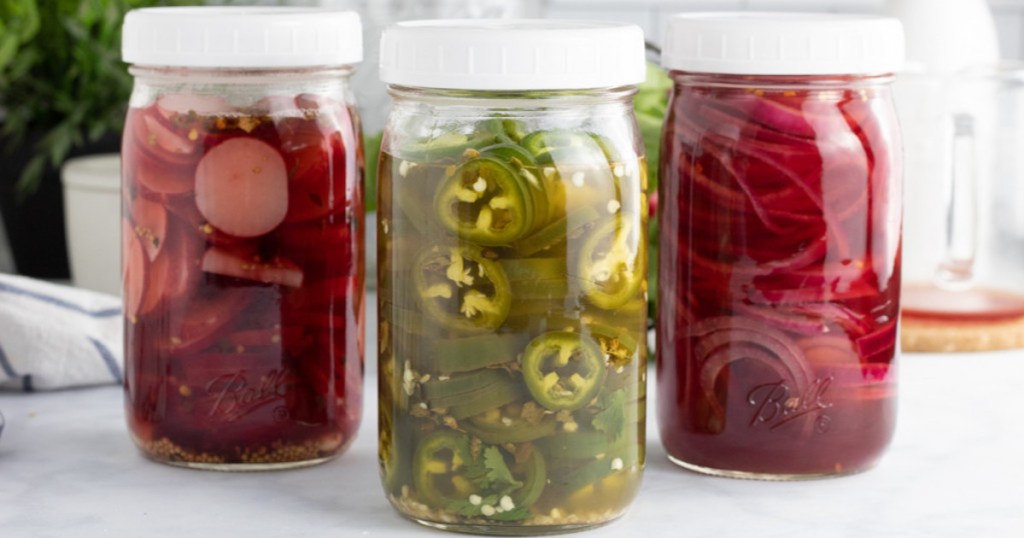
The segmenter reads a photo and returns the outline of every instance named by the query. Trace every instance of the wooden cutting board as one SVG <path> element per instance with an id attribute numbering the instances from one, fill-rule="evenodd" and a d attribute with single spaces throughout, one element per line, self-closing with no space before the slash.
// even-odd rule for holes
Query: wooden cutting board
<path id="1" fill-rule="evenodd" d="M 962 352 L 1024 348 L 1024 296 L 1005 292 L 985 289 L 974 289 L 962 291 L 943 290 L 927 285 L 908 285 L 903 290 L 902 296 L 903 307 L 901 341 L 902 350 L 909 352 Z"/>

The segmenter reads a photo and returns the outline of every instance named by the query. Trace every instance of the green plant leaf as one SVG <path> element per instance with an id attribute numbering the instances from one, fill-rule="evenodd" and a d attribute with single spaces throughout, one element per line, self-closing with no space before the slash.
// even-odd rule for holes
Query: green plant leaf
<path id="1" fill-rule="evenodd" d="M 484 464 L 487 470 L 486 476 L 491 486 L 496 489 L 504 491 L 510 489 L 521 487 L 522 483 L 516 480 L 509 469 L 499 448 L 491 446 L 485 449 L 483 453 Z"/>
<path id="2" fill-rule="evenodd" d="M 38 187 L 39 182 L 45 169 L 46 161 L 44 154 L 35 154 L 27 163 L 22 170 L 16 184 L 16 198 L 19 203 L 23 202 L 30 194 L 33 194 Z"/>
<path id="3" fill-rule="evenodd" d="M 39 30 L 39 15 L 36 0 L 1 0 L 0 5 L 0 71 L 14 58 L 22 44 L 34 36 Z"/>
<path id="4" fill-rule="evenodd" d="M 625 389 L 620 389 L 601 397 L 599 404 L 603 409 L 596 414 L 592 420 L 592 424 L 594 428 L 607 434 L 615 439 L 619 438 L 624 433 L 625 423 L 625 418 L 624 411 L 626 400 Z"/>
<path id="5" fill-rule="evenodd" d="M 121 27 L 125 13 L 132 8 L 171 4 L 180 5 L 202 3 L 197 1 L 163 0 L 0 0 L 0 107 L 7 111 L 0 133 L 4 145 L 11 150 L 24 151 L 24 143 L 44 133 L 43 141 L 31 148 L 33 155 L 30 165 L 18 174 L 19 199 L 35 193 L 47 166 L 58 167 L 72 150 L 121 130 L 132 81 L 120 58 Z M 46 15 L 46 24 L 40 23 L 40 12 Z"/>
<path id="6" fill-rule="evenodd" d="M 500 448 L 493 446 L 489 446 L 483 450 L 479 457 L 467 466 L 466 476 L 482 491 L 492 491 L 502 493 L 506 493 L 522 486 L 521 482 L 515 480 L 505 461 Z"/>

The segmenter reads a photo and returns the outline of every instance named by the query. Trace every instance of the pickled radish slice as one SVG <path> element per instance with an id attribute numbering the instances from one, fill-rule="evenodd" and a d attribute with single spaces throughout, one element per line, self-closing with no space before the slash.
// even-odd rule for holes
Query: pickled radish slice
<path id="1" fill-rule="evenodd" d="M 171 128 L 164 124 L 159 120 L 151 116 L 146 115 L 142 116 L 143 130 L 141 134 L 147 146 L 151 148 L 158 148 L 174 156 L 185 156 L 193 154 L 197 148 L 195 142 L 191 141 L 185 136 L 180 135 L 174 132 Z"/>
<path id="2" fill-rule="evenodd" d="M 200 272 L 199 267 L 200 246 L 198 237 L 186 229 L 184 224 L 175 220 L 169 220 L 168 232 L 164 246 L 159 254 L 149 266 L 147 277 L 146 293 L 139 313 L 144 314 L 151 312 L 162 302 L 175 301 L 189 294 L 199 283 Z"/>
<path id="3" fill-rule="evenodd" d="M 203 225 L 206 224 L 206 220 L 197 208 L 193 197 L 179 196 L 181 197 L 164 197 L 163 202 L 170 216 L 186 227 L 191 231 L 200 230 Z"/>
<path id="4" fill-rule="evenodd" d="M 131 230 L 140 240 L 148 258 L 151 262 L 157 257 L 165 243 L 167 228 L 167 211 L 164 205 L 141 197 L 137 197 L 131 203 L 131 213 L 132 219 Z"/>
<path id="5" fill-rule="evenodd" d="M 123 218 L 122 225 L 123 285 L 124 293 L 124 310 L 129 319 L 133 320 L 138 316 L 142 301 L 145 287 L 146 267 L 147 263 L 145 251 L 139 238 L 133 231 L 129 220 Z"/>
<path id="6" fill-rule="evenodd" d="M 272 284 L 278 284 L 290 287 L 301 287 L 303 280 L 303 272 L 297 265 L 283 258 L 278 258 L 268 261 L 261 260 L 258 256 L 252 257 L 243 257 L 218 247 L 208 249 L 202 260 L 202 270 L 206 272 Z"/>
<path id="7" fill-rule="evenodd" d="M 157 109 L 164 118 L 171 120 L 181 116 L 208 116 L 223 115 L 235 109 L 220 96 L 212 96 L 189 94 L 169 94 L 158 98 L 156 105 Z"/>
<path id="8" fill-rule="evenodd" d="M 137 160 L 125 158 L 125 166 L 127 173 L 148 190 L 158 194 L 181 194 L 189 192 L 193 189 L 193 173 L 191 167 L 163 163 L 153 158 L 141 154 Z"/>
<path id="9" fill-rule="evenodd" d="M 199 163 L 195 178 L 196 203 L 200 211 L 213 226 L 229 234 L 241 237 L 256 237 L 271 231 L 283 221 L 288 209 L 288 176 L 284 160 L 276 149 L 264 142 L 251 138 L 239 138 L 229 139 L 210 150 Z"/>

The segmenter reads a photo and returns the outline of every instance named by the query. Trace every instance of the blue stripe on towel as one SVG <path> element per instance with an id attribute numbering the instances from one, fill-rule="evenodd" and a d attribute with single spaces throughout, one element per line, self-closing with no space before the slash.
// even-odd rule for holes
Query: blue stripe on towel
<path id="1" fill-rule="evenodd" d="M 89 339 L 95 348 L 118 383 L 123 383 L 123 376 L 121 369 L 113 355 L 107 346 L 95 338 L 89 337 Z"/>
<path id="2" fill-rule="evenodd" d="M 0 346 L 0 370 L 3 370 L 4 374 L 8 376 L 8 378 L 13 379 L 17 379 L 19 376 L 12 366 L 2 348 Z"/>
<path id="3" fill-rule="evenodd" d="M 34 392 L 35 390 L 32 381 L 32 375 L 26 375 L 22 377 L 23 392 Z"/>
<path id="4" fill-rule="evenodd" d="M 117 316 L 121 315 L 121 308 L 111 308 L 94 311 L 89 310 L 71 302 L 49 295 L 13 286 L 8 283 L 0 282 L 0 290 L 14 294 L 38 300 L 45 303 L 88 315 L 92 317 L 101 318 Z"/>

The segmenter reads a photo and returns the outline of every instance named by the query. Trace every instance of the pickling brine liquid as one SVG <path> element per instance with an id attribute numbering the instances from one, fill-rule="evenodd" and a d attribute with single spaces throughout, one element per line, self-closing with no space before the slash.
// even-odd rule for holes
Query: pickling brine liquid
<path id="1" fill-rule="evenodd" d="M 513 120 L 467 123 L 448 134 L 404 143 L 386 139 L 379 179 L 380 447 L 382 476 L 389 499 L 403 514 L 424 523 L 445 528 L 516 534 L 587 527 L 613 519 L 623 512 L 636 494 L 644 461 L 646 273 L 646 236 L 645 161 L 628 148 L 584 131 L 533 131 Z"/>
<path id="2" fill-rule="evenodd" d="M 745 77 L 676 74 L 676 89 L 666 129 L 660 198 L 664 208 L 660 216 L 661 241 L 658 387 L 660 432 L 670 458 L 684 466 L 707 473 L 760 478 L 794 478 L 855 472 L 872 466 L 891 439 L 895 416 L 895 366 L 899 287 L 900 182 L 895 122 L 887 87 L 845 79 L 761 78 L 754 82 Z"/>
<path id="3" fill-rule="evenodd" d="M 236 107 L 215 96 L 163 95 L 147 106 L 129 110 L 123 144 L 125 305 L 127 415 L 133 438 L 149 458 L 179 465 L 223 469 L 284 467 L 314 463 L 339 454 L 353 439 L 361 414 L 363 293 L 361 175 L 356 117 L 347 104 L 317 95 L 267 97 L 247 107 Z"/>

